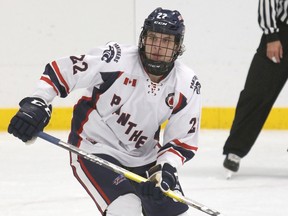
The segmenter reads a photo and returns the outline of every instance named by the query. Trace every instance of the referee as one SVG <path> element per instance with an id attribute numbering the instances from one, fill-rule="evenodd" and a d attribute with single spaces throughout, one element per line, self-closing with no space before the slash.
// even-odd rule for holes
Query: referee
<path id="1" fill-rule="evenodd" d="M 236 172 L 238 171 L 241 158 L 247 155 L 255 142 L 265 122 L 274 103 L 286 82 L 288 75 L 288 57 L 287 53 L 288 49 L 288 0 L 259 0 L 258 13 L 258 22 L 263 32 L 260 43 L 256 53 L 253 58 L 249 69 L 244 88 L 241 92 L 237 105 L 235 115 L 232 126 L 230 130 L 230 134 L 225 143 L 222 154 L 226 155 L 223 166 L 231 171 Z"/>

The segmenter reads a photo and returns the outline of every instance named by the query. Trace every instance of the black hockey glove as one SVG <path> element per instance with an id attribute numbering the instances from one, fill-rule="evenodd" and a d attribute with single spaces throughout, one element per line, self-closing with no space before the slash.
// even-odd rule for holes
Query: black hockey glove
<path id="1" fill-rule="evenodd" d="M 16 114 L 11 120 L 7 131 L 20 139 L 24 142 L 31 140 L 38 132 L 43 130 L 45 126 L 49 123 L 52 111 L 52 106 L 50 105 L 48 106 L 43 100 L 39 98 L 29 97 L 25 98 L 19 103 L 20 107 L 19 111 Z"/>
<path id="2" fill-rule="evenodd" d="M 163 192 L 167 192 L 169 189 L 172 190 L 174 189 L 178 180 L 177 171 L 174 167 L 167 163 L 166 162 L 163 166 L 163 167 L 159 164 L 151 168 L 147 173 L 148 179 L 149 181 L 144 182 L 140 183 L 142 195 L 150 199 L 159 200 L 163 199 L 165 197 L 163 193 Z"/>

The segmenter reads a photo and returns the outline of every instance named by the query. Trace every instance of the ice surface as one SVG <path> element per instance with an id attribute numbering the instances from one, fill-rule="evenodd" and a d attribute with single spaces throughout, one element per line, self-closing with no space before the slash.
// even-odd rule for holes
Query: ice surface
<path id="1" fill-rule="evenodd" d="M 179 171 L 180 180 L 185 191 L 186 196 L 211 208 L 219 211 L 226 216 L 288 216 L 288 141 L 288 131 L 262 131 L 250 154 L 241 161 L 240 170 L 230 180 L 226 180 L 226 172 L 222 166 L 224 158 L 222 151 L 223 144 L 229 132 L 225 130 L 202 130 L 198 154 Z M 27 146 L 12 136 L 5 133 L 0 133 L 0 216 L 72 216 L 87 215 L 101 216 L 93 202 L 73 176 L 69 163 L 69 155 L 67 151 L 39 139 L 32 145 Z M 47 132 L 65 141 L 69 132 L 49 131 Z M 202 216 L 207 215 L 199 210 L 190 208 L 190 216 Z"/>

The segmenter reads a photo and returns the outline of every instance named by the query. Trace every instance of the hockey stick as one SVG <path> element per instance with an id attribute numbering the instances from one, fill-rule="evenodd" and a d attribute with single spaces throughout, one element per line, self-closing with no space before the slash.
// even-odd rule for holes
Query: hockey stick
<path id="1" fill-rule="evenodd" d="M 60 147 L 65 149 L 78 155 L 88 160 L 104 167 L 116 173 L 121 174 L 127 178 L 138 183 L 147 181 L 147 179 L 140 176 L 123 168 L 118 166 L 103 159 L 92 154 L 88 153 L 73 145 L 65 142 L 44 132 L 39 132 L 37 136 Z M 165 192 L 165 195 L 173 199 L 188 205 L 199 210 L 212 216 L 223 216 L 217 211 L 211 209 L 204 205 L 197 202 L 191 200 L 170 190 L 167 192 Z"/>

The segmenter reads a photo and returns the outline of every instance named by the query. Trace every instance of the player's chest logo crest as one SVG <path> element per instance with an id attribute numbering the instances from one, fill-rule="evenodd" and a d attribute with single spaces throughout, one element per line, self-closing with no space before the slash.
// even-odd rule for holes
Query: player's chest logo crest
<path id="1" fill-rule="evenodd" d="M 176 94 L 172 93 L 169 93 L 167 97 L 165 99 L 166 105 L 171 109 L 173 109 L 174 101 L 174 95 Z"/>

